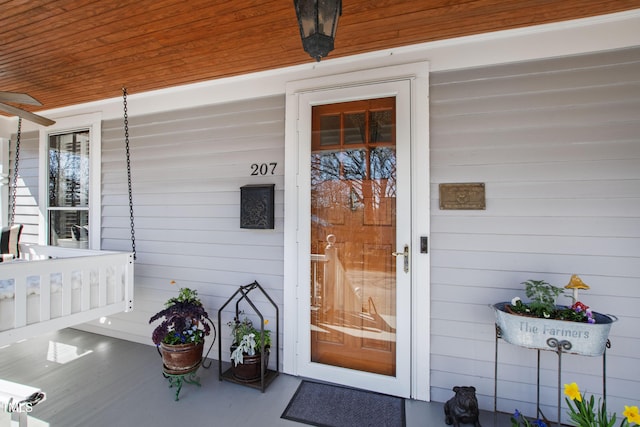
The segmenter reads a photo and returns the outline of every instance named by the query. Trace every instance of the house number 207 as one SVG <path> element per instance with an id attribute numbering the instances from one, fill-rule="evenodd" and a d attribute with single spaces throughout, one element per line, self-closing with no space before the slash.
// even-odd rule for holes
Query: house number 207
<path id="1" fill-rule="evenodd" d="M 266 163 L 256 164 L 258 163 L 251 164 L 251 176 L 266 175 L 270 174 L 274 175 L 277 164 L 275 161 L 270 163 Z"/>

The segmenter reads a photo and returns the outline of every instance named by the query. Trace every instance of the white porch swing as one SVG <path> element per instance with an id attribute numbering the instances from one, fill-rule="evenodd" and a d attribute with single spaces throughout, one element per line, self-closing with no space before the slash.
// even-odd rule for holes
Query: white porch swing
<path id="1" fill-rule="evenodd" d="M 125 139 L 127 163 L 132 252 L 120 252 L 69 248 L 18 243 L 22 226 L 14 224 L 17 180 L 18 176 L 21 117 L 19 121 L 16 141 L 10 226 L 2 230 L 3 261 L 0 265 L 0 346 L 38 335 L 68 327 L 133 309 L 135 242 L 128 127 L 126 88 L 123 89 Z"/>

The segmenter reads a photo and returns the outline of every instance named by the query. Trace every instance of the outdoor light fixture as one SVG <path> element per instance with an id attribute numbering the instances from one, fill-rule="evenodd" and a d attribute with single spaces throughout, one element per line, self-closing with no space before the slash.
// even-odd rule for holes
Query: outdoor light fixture
<path id="1" fill-rule="evenodd" d="M 298 23 L 304 50 L 313 58 L 319 61 L 334 49 L 334 41 L 337 29 L 338 19 L 342 12 L 341 0 L 294 0 Z"/>

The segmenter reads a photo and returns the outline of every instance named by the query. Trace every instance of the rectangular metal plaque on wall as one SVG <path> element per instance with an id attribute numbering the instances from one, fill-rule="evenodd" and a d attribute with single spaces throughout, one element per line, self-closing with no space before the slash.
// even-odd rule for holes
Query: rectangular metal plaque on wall
<path id="1" fill-rule="evenodd" d="M 440 207 L 441 210 L 482 210 L 486 209 L 485 192 L 485 183 L 447 183 L 439 185 Z"/>
<path id="2" fill-rule="evenodd" d="M 259 184 L 257 185 L 247 185 L 241 187 L 241 198 L 240 227 L 248 229 L 274 229 L 274 190 L 275 184 Z"/>

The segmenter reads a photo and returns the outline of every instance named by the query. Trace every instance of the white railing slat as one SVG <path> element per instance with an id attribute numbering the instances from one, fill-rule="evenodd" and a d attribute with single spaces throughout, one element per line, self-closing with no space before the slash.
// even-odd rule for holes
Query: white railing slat
<path id="1" fill-rule="evenodd" d="M 26 275 L 23 273 L 18 276 L 14 277 L 14 295 L 15 307 L 14 314 L 16 328 L 27 324 L 27 286 Z"/>
<path id="2" fill-rule="evenodd" d="M 11 300 L 13 305 L 12 325 L 0 324 L 0 346 L 30 336 L 86 322 L 103 316 L 107 316 L 133 309 L 133 283 L 134 275 L 133 254 L 121 252 L 97 251 L 34 245 L 21 245 L 23 259 L 0 264 L 0 280 L 14 281 L 14 298 L 2 300 L 5 307 Z M 28 296 L 28 290 L 36 283 L 38 295 Z M 53 313 L 52 302 L 55 309 Z"/>
<path id="3" fill-rule="evenodd" d="M 51 319 L 51 274 L 40 274 L 40 296 L 39 294 L 40 301 L 40 321 L 45 321 Z"/>

